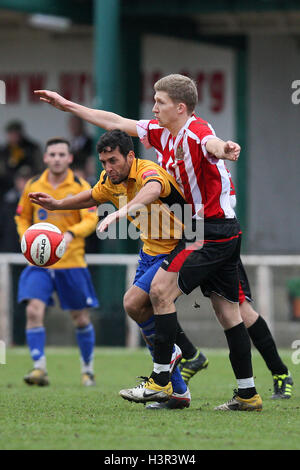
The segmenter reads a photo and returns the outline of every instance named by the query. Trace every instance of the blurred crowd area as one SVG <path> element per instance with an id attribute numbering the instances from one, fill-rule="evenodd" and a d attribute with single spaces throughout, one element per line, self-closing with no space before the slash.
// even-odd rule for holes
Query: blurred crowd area
<path id="1" fill-rule="evenodd" d="M 14 218 L 19 199 L 27 181 L 31 178 L 42 173 L 46 169 L 43 160 L 44 149 L 37 142 L 36 136 L 28 135 L 24 123 L 17 119 L 6 123 L 4 137 L 0 144 L 0 252 L 20 252 L 20 243 L 15 224 Z M 94 146 L 93 137 L 89 135 L 82 120 L 76 116 L 70 116 L 68 120 L 68 125 L 69 135 L 65 136 L 58 136 L 69 139 L 71 151 L 74 157 L 73 162 L 71 167 L 76 175 L 88 181 L 92 187 L 97 182 L 96 171 L 96 163 L 93 151 Z M 86 251 L 90 253 L 98 252 L 98 240 L 95 233 L 86 239 Z"/>

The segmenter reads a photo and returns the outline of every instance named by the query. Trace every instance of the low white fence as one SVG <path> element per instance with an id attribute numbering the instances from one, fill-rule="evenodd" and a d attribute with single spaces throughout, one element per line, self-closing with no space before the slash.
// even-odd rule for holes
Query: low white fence
<path id="1" fill-rule="evenodd" d="M 262 312 L 269 325 L 271 331 L 274 329 L 273 284 L 272 268 L 289 266 L 296 267 L 300 267 L 300 255 L 245 255 L 241 257 L 245 266 L 251 266 L 256 268 L 256 283 L 257 287 L 256 298 L 258 312 Z M 12 327 L 11 322 L 12 315 L 11 296 L 12 289 L 11 270 L 11 265 L 26 265 L 27 262 L 22 254 L 12 253 L 4 253 L 0 255 L 0 340 L 4 340 L 7 345 L 11 344 Z M 138 260 L 138 255 L 112 254 L 87 254 L 86 258 L 89 265 L 103 266 L 105 265 L 126 266 L 126 289 L 132 285 Z M 127 317 L 127 328 L 126 343 L 127 347 L 135 347 L 139 345 L 140 339 L 139 329 L 134 321 Z"/>

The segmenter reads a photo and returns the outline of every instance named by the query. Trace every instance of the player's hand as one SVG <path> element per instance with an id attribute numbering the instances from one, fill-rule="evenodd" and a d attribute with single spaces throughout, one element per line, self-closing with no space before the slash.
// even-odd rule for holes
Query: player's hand
<path id="1" fill-rule="evenodd" d="M 48 210 L 54 210 L 58 208 L 58 201 L 51 196 L 45 193 L 39 192 L 33 192 L 28 194 L 28 196 L 31 202 L 40 206 Z"/>
<path id="2" fill-rule="evenodd" d="M 67 100 L 57 93 L 52 91 L 46 90 L 35 90 L 34 93 L 35 94 L 39 96 L 40 100 L 45 102 L 53 106 L 58 109 L 63 111 L 67 111 L 66 105 L 69 101 Z"/>
<path id="3" fill-rule="evenodd" d="M 65 249 L 66 251 L 70 243 L 73 239 L 74 238 L 70 232 L 66 232 L 64 233 L 65 245 L 66 247 Z"/>
<path id="4" fill-rule="evenodd" d="M 224 154 L 223 158 L 229 160 L 233 161 L 237 161 L 238 159 L 240 154 L 241 148 L 237 143 L 230 141 L 226 141 L 224 147 Z"/>
<path id="5" fill-rule="evenodd" d="M 119 219 L 119 211 L 116 211 L 111 214 L 110 214 L 101 221 L 98 226 L 97 229 L 98 232 L 104 232 L 108 227 L 110 225 L 115 222 Z"/>

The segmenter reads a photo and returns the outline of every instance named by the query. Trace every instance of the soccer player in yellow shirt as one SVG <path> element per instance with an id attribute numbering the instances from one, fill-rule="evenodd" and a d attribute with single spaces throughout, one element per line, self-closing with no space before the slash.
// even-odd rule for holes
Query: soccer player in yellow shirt
<path id="1" fill-rule="evenodd" d="M 46 191 L 50 194 L 63 198 L 69 198 L 82 192 L 90 190 L 90 185 L 84 180 L 75 176 L 69 167 L 73 160 L 68 141 L 62 138 L 51 138 L 46 144 L 44 159 L 47 169 L 40 175 L 29 180 L 25 187 L 18 205 L 15 219 L 20 240 L 25 232 L 33 223 L 46 222 L 54 224 L 63 232 L 66 243 L 66 252 L 60 261 L 46 268 L 29 265 L 24 269 L 19 280 L 18 295 L 18 302 L 26 301 L 26 336 L 33 364 L 33 370 L 23 378 L 28 385 L 36 384 L 42 386 L 49 384 L 46 363 L 45 349 L 46 333 L 44 325 L 44 316 L 46 307 L 53 304 L 52 296 L 53 292 L 57 292 L 62 309 L 69 310 L 76 328 L 76 334 L 81 357 L 82 371 L 82 385 L 89 386 L 95 384 L 93 366 L 93 352 L 95 340 L 94 328 L 91 322 L 88 309 L 99 305 L 84 256 L 85 252 L 84 239 L 95 230 L 98 220 L 95 206 L 88 209 L 57 211 L 51 212 L 32 203 L 27 195 L 31 192 L 38 191 Z"/>
<path id="2" fill-rule="evenodd" d="M 124 306 L 127 313 L 134 306 L 135 312 L 140 312 L 140 320 L 134 317 L 140 327 L 148 348 L 152 352 L 155 333 L 154 316 L 149 296 L 151 282 L 165 257 L 175 248 L 182 236 L 183 226 L 182 221 L 171 212 L 168 206 L 176 204 L 183 209 L 185 204 L 185 200 L 174 178 L 158 165 L 151 161 L 135 158 L 132 140 L 128 134 L 119 130 L 114 130 L 103 135 L 97 145 L 97 150 L 104 169 L 101 174 L 98 182 L 93 188 L 68 198 L 54 199 L 52 195 L 41 192 L 33 192 L 28 194 L 32 202 L 39 205 L 48 210 L 60 211 L 88 208 L 96 204 L 101 205 L 111 201 L 119 210 L 110 213 L 99 225 L 98 230 L 102 232 L 115 221 L 127 217 L 139 230 L 143 246 L 140 252 L 140 258 L 133 286 L 127 292 L 124 297 Z M 172 374 L 171 379 L 173 390 L 170 402 L 170 407 L 178 408 L 189 407 L 191 398 L 189 390 L 182 378 L 179 370 L 176 366 L 181 357 L 181 350 L 175 346 L 173 352 L 171 363 Z M 160 398 L 159 393 L 154 393 L 152 400 L 156 402 Z M 128 399 L 124 390 L 124 394 L 120 393 L 123 398 Z M 102 206 L 103 212 L 107 208 Z"/>

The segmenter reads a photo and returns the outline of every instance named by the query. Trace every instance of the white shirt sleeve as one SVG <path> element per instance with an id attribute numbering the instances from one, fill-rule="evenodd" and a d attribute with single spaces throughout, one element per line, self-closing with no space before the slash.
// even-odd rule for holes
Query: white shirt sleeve
<path id="1" fill-rule="evenodd" d="M 236 196 L 234 195 L 230 195 L 230 204 L 232 209 L 234 209 L 236 206 Z"/>
<path id="2" fill-rule="evenodd" d="M 139 120 L 136 125 L 137 129 L 138 136 L 140 140 L 147 150 L 148 149 L 152 147 L 152 146 L 149 141 L 148 136 L 148 129 L 150 121 L 151 120 Z"/>

